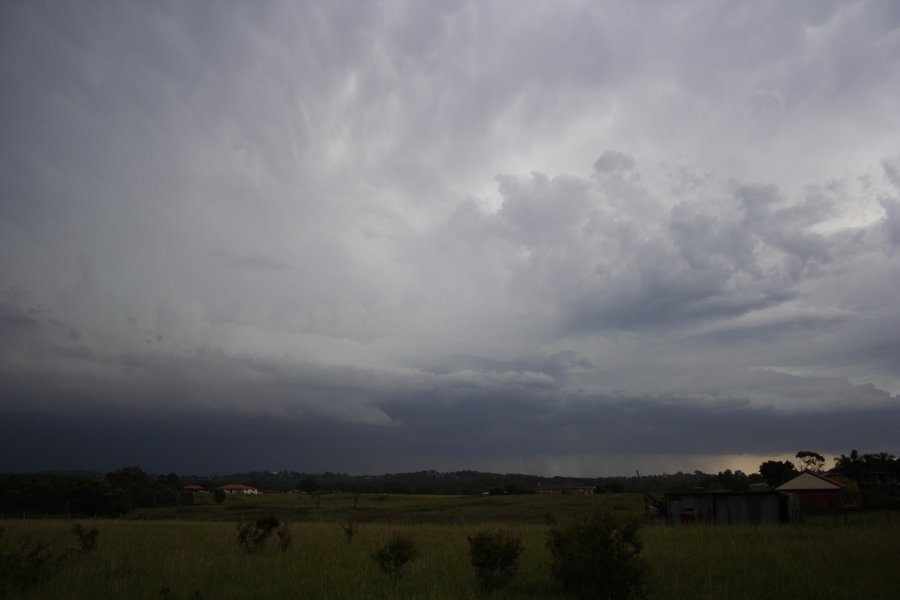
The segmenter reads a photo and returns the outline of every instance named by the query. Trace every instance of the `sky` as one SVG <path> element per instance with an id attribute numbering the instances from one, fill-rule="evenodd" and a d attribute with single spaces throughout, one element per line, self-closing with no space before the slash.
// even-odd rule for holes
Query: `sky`
<path id="1" fill-rule="evenodd" d="M 223 473 L 254 469 L 371 473 L 462 469 L 582 476 L 743 468 L 808 449 L 831 456 L 852 450 L 900 452 L 900 4 L 894 1 L 513 1 L 129 2 L 13 0 L 0 9 L 0 470 L 107 469 L 136 464 L 154 472 Z"/>

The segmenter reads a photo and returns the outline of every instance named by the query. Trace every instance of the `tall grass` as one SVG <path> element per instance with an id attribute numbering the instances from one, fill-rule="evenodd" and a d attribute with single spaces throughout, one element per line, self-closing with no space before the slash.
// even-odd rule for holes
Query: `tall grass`
<path id="1" fill-rule="evenodd" d="M 826 521 L 778 526 L 650 528 L 645 530 L 645 554 L 652 567 L 653 584 L 650 597 L 655 599 L 712 598 L 753 599 L 778 596 L 796 599 L 887 599 L 900 597 L 900 569 L 896 560 L 900 553 L 900 523 L 887 521 L 884 516 L 874 515 L 862 521 L 858 518 L 849 524 Z"/>
<path id="2" fill-rule="evenodd" d="M 355 534 L 349 543 L 339 522 L 304 522 L 291 524 L 292 545 L 283 553 L 273 538 L 257 553 L 249 555 L 238 546 L 234 522 L 202 521 L 82 520 L 83 525 L 99 529 L 96 551 L 85 554 L 71 553 L 55 576 L 41 587 L 25 595 L 24 599 L 126 598 L 159 600 L 165 585 L 173 598 L 186 599 L 198 591 L 203 598 L 440 599 L 485 598 L 469 560 L 468 537 L 497 526 L 522 539 L 524 547 L 518 571 L 509 586 L 490 595 L 498 599 L 555 597 L 546 545 L 548 525 L 516 522 L 510 517 L 498 523 L 369 523 L 357 521 Z M 644 527 L 644 553 L 650 565 L 651 579 L 648 591 L 651 599 L 743 599 L 773 597 L 800 599 L 836 598 L 897 599 L 900 580 L 897 559 L 900 549 L 900 519 L 875 518 L 846 524 L 827 521 L 776 527 Z M 73 521 L 59 520 L 0 520 L 5 531 L 4 543 L 38 539 L 50 542 L 55 549 L 77 548 L 71 532 Z M 411 536 L 420 552 L 396 586 L 381 572 L 370 556 L 396 533 Z"/>
<path id="3" fill-rule="evenodd" d="M 225 523 L 113 521 L 91 521 L 99 529 L 98 548 L 93 554 L 71 557 L 52 580 L 24 598 L 112 598 L 159 599 L 161 587 L 168 587 L 173 594 L 184 599 L 199 591 L 203 598 L 480 598 L 479 586 L 469 562 L 467 536 L 479 530 L 476 526 L 406 525 L 361 525 L 349 544 L 337 523 L 309 523 L 290 526 L 295 543 L 283 553 L 272 539 L 260 552 L 249 555 L 237 545 L 234 524 Z M 550 578 L 546 566 L 543 529 L 532 525 L 512 528 L 526 543 L 519 575 L 505 592 L 493 595 L 498 598 L 545 597 Z M 403 578 L 395 585 L 380 572 L 371 555 L 397 531 L 412 537 L 420 551 L 420 557 L 408 565 Z M 15 539 L 26 537 L 51 540 L 57 548 L 70 544 L 66 521 L 34 521 L 4 521 L 8 537 Z"/>

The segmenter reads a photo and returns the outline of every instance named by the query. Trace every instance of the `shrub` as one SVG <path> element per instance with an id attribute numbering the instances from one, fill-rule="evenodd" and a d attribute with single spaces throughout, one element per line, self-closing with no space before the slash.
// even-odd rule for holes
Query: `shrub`
<path id="1" fill-rule="evenodd" d="M 635 520 L 624 524 L 618 522 L 608 514 L 599 514 L 553 531 L 549 535 L 548 544 L 551 555 L 551 573 L 561 589 L 578 599 L 603 598 L 619 600 L 639 597 L 647 574 L 646 564 L 640 556 L 641 544 L 638 537 L 639 524 Z"/>
<path id="2" fill-rule="evenodd" d="M 49 552 L 47 542 L 24 542 L 16 546 L 0 547 L 0 599 L 14 597 L 20 593 L 34 588 L 46 582 L 56 573 L 65 557 L 63 554 L 54 554 Z M 0 529 L 0 539 L 4 531 Z"/>
<path id="3" fill-rule="evenodd" d="M 372 555 L 381 570 L 390 577 L 395 584 L 401 578 L 403 570 L 407 563 L 415 559 L 419 555 L 414 543 L 409 537 L 396 533 L 388 543 Z"/>
<path id="4" fill-rule="evenodd" d="M 166 585 L 161 587 L 159 593 L 161 600 L 179 600 L 179 595 L 173 591 L 170 586 Z M 200 591 L 196 591 L 186 598 L 189 600 L 204 600 L 204 596 L 202 595 Z"/>
<path id="5" fill-rule="evenodd" d="M 96 550 L 98 530 L 96 528 L 92 528 L 89 530 L 85 530 L 80 523 L 76 523 L 73 527 L 71 531 L 78 541 L 79 543 L 79 548 L 75 551 L 82 554 L 86 554 Z"/>
<path id="6" fill-rule="evenodd" d="M 279 520 L 273 517 L 264 517 L 252 522 L 245 522 L 237 525 L 237 543 L 249 553 L 253 553 L 260 549 L 273 532 L 279 525 Z"/>
<path id="7" fill-rule="evenodd" d="M 282 552 L 286 552 L 289 548 L 292 542 L 293 538 L 289 525 L 284 523 L 275 531 L 278 539 L 278 547 Z"/>
<path id="8" fill-rule="evenodd" d="M 353 522 L 351 521 L 346 525 L 342 525 L 343 532 L 346 539 L 349 544 L 352 540 L 356 532 L 356 530 Z"/>
<path id="9" fill-rule="evenodd" d="M 481 533 L 469 538 L 471 564 L 475 569 L 482 588 L 486 591 L 490 591 L 504 587 L 516 573 L 518 557 L 524 549 L 520 539 L 501 531 L 492 533 Z"/>

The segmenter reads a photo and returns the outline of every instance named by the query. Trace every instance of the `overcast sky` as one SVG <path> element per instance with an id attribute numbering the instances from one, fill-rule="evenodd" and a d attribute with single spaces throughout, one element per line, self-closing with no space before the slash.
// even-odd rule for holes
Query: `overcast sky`
<path id="1" fill-rule="evenodd" d="M 207 472 L 266 469 L 376 473 L 435 468 L 580 475 L 755 467 L 763 459 L 797 452 L 900 451 L 900 2 L 691 2 L 67 2 L 22 0 L 0 7 L 0 469 L 107 469 L 137 463 L 152 471 Z"/>

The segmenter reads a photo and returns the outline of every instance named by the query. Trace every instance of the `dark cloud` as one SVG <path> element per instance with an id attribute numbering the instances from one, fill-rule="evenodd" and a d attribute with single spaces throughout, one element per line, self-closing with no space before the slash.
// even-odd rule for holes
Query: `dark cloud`
<path id="1" fill-rule="evenodd" d="M 168 471 L 176 464 L 181 471 L 206 473 L 258 468 L 383 472 L 385 463 L 395 470 L 438 468 L 546 468 L 546 457 L 582 456 L 578 474 L 591 475 L 603 456 L 636 455 L 647 469 L 661 469 L 659 457 L 733 453 L 738 446 L 745 455 L 787 455 L 807 446 L 829 453 L 846 452 L 850 447 L 893 448 L 895 433 L 893 426 L 900 414 L 895 397 L 892 405 L 785 414 L 771 409 L 756 409 L 741 403 L 696 404 L 681 398 L 566 398 L 556 406 L 519 397 L 474 393 L 460 399 L 457 391 L 430 390 L 428 399 L 408 398 L 390 409 L 391 416 L 402 425 L 382 426 L 314 418 L 294 420 L 267 415 L 188 409 L 176 413 L 119 407 L 99 413 L 65 415 L 4 413 L 1 469 L 74 468 L 110 469 L 125 464 L 141 464 L 156 471 Z M 856 432 L 867 431 L 864 441 Z"/>

